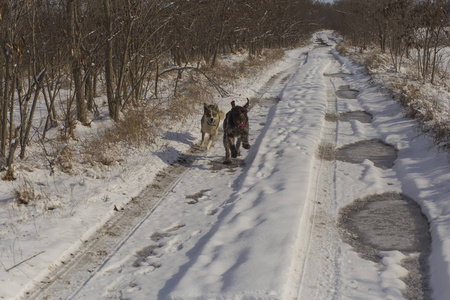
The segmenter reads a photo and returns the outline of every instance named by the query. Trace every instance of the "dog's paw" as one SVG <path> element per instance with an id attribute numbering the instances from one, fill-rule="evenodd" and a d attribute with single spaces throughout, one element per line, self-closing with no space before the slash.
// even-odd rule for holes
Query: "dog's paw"
<path id="1" fill-rule="evenodd" d="M 242 145 L 244 149 L 250 149 L 251 145 L 250 147 L 250 144 L 244 144 Z"/>
<path id="2" fill-rule="evenodd" d="M 231 160 L 225 160 L 223 163 L 223 164 L 228 165 L 230 165 L 232 163 Z"/>
<path id="3" fill-rule="evenodd" d="M 237 157 L 239 152 L 236 148 L 237 147 L 232 147 L 231 150 L 231 156 L 232 158 L 236 158 Z"/>

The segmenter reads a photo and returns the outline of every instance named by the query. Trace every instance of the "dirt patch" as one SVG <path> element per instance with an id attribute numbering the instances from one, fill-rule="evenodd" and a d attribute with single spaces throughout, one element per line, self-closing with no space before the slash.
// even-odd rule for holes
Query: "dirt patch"
<path id="1" fill-rule="evenodd" d="M 231 172 L 233 172 L 238 168 L 242 168 L 246 166 L 246 164 L 244 160 L 239 158 L 233 159 L 231 164 L 224 164 L 224 157 L 223 159 L 210 161 L 211 169 L 215 171 L 224 170 Z"/>
<path id="2" fill-rule="evenodd" d="M 316 156 L 320 159 L 331 161 L 335 160 L 336 158 L 336 150 L 333 144 L 326 142 L 321 142 L 318 146 L 316 150 Z"/>
<path id="3" fill-rule="evenodd" d="M 373 118 L 374 117 L 370 114 L 364 111 L 350 111 L 352 112 L 347 112 L 340 114 L 339 119 L 339 121 L 348 122 L 354 120 L 358 121 L 362 123 L 371 123 Z"/>
<path id="4" fill-rule="evenodd" d="M 364 259 L 379 262 L 379 251 L 400 251 L 406 255 L 415 253 L 419 254 L 410 256 L 402 262 L 402 266 L 410 272 L 403 280 L 407 286 L 403 294 L 406 299 L 429 299 L 431 294 L 428 284 L 429 274 L 427 260 L 430 252 L 431 240 L 428 221 L 421 211 L 419 206 L 410 198 L 402 194 L 391 192 L 373 195 L 357 200 L 340 211 L 338 224 L 341 229 L 341 236 L 344 241 L 352 246 Z"/>
<path id="5" fill-rule="evenodd" d="M 340 86 L 336 92 L 336 95 L 341 98 L 346 99 L 356 99 L 360 91 L 351 89 L 350 88 L 348 85 L 343 85 L 345 86 Z"/>
<path id="6" fill-rule="evenodd" d="M 366 140 L 347 145 L 337 149 L 336 154 L 336 158 L 339 160 L 352 163 L 362 163 L 366 159 L 371 160 L 374 164 L 376 166 L 382 169 L 392 168 L 397 157 L 397 150 L 391 145 L 385 143 L 379 140 Z"/>

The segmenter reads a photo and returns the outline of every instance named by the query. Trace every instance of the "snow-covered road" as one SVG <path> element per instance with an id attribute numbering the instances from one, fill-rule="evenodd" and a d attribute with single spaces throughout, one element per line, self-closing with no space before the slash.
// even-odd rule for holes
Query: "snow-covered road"
<path id="1" fill-rule="evenodd" d="M 74 286 L 68 283 L 66 292 L 50 292 L 50 298 L 93 299 L 404 299 L 403 289 L 414 288 L 400 279 L 409 274 L 402 262 L 405 258 L 417 257 L 419 253 L 403 253 L 393 250 L 379 252 L 379 261 L 364 259 L 342 240 L 338 222 L 340 209 L 367 196 L 389 192 L 407 195 L 418 203 L 429 221 L 433 244 L 428 274 L 421 274 L 425 281 L 430 279 L 434 299 L 445 299 L 450 293 L 450 230 L 450 187 L 450 170 L 445 155 L 430 148 L 425 139 L 416 136 L 412 122 L 402 118 L 400 107 L 371 84 L 362 69 L 336 53 L 328 33 L 321 33 L 317 36 L 330 45 L 319 44 L 289 51 L 285 59 L 274 69 L 271 83 L 255 91 L 250 112 L 250 150 L 241 150 L 243 155 L 231 166 L 222 165 L 224 151 L 220 137 L 208 153 L 191 152 L 186 156 L 194 161 L 176 179 L 165 194 L 159 197 L 155 207 L 123 238 L 90 275 Z M 319 148 L 328 145 L 334 148 L 365 140 L 380 140 L 398 149 L 398 157 L 392 168 L 381 168 L 368 159 L 355 163 L 324 159 L 323 154 L 317 155 Z M 363 123 L 357 120 L 333 121 L 325 117 L 354 111 L 364 111 L 374 116 L 371 123 Z M 354 98 L 338 96 L 337 90 L 346 85 L 356 92 Z M 229 110 L 229 98 L 220 103 L 221 108 Z M 348 76 L 324 76 L 338 73 L 353 74 Z M 266 99 L 279 99 L 272 107 Z M 235 99 L 238 105 L 246 103 L 243 99 Z M 430 295 L 419 289 L 425 299 Z"/>

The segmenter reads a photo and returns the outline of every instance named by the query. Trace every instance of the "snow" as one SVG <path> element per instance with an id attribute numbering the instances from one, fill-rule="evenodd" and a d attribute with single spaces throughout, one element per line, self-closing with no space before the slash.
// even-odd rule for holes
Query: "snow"
<path id="1" fill-rule="evenodd" d="M 401 279 L 408 271 L 401 266 L 401 260 L 409 256 L 398 251 L 382 251 L 379 263 L 363 259 L 351 247 L 340 240 L 336 222 L 339 209 L 364 196 L 393 191 L 402 193 L 417 201 L 429 221 L 432 238 L 432 251 L 429 259 L 433 299 L 446 299 L 450 292 L 450 172 L 447 154 L 438 152 L 424 136 L 417 136 L 414 122 L 403 118 L 401 107 L 369 80 L 363 69 L 329 47 L 315 47 L 313 43 L 308 46 L 287 51 L 285 58 L 258 75 L 235 84 L 232 96 L 216 99 L 221 109 L 228 110 L 232 99 L 243 106 L 246 97 L 280 97 L 280 102 L 274 106 L 254 105 L 249 113 L 251 150 L 242 150 L 237 166 L 223 167 L 224 152 L 220 137 L 208 153 L 193 153 L 198 157 L 170 188 L 154 208 L 80 286 L 68 288 L 70 294 L 53 295 L 53 298 L 92 299 L 403 299 L 401 291 L 406 285 Z M 122 208 L 155 179 L 156 174 L 178 158 L 180 153 L 191 153 L 190 144 L 199 140 L 200 107 L 199 115 L 178 128 L 174 127 L 162 142 L 167 148 L 127 150 L 124 161 L 100 170 L 92 169 L 70 176 L 58 171 L 51 176 L 44 169 L 18 170 L 22 177 L 32 183 L 45 200 L 57 208 L 40 215 L 38 208 L 18 206 L 12 203 L 14 183 L 1 182 L 0 209 L 0 263 L 7 269 L 37 253 L 44 252 L 9 271 L 0 271 L 0 299 L 27 298 L 26 293 L 55 268 L 64 264 L 115 212 L 113 207 Z M 324 140 L 337 147 L 365 139 L 379 139 L 396 147 L 399 151 L 393 169 L 381 170 L 368 159 L 359 164 L 325 161 L 316 156 L 316 149 Z M 372 113 L 373 123 L 365 124 L 355 121 L 334 123 L 323 120 L 326 112 L 338 113 L 363 110 Z M 346 100 L 336 97 L 335 92 L 342 84 L 359 91 L 357 99 Z M 288 80 L 279 79 L 265 91 L 260 88 L 276 73 Z M 322 75 L 339 72 L 354 74 L 344 78 L 330 78 Z M 321 32 L 318 36 L 334 45 L 329 32 Z"/>

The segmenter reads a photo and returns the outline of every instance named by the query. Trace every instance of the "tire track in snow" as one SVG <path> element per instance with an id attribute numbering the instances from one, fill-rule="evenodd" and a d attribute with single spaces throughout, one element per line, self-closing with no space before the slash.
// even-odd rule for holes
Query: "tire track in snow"
<path id="1" fill-rule="evenodd" d="M 338 235 L 335 225 L 336 216 L 330 213 L 336 210 L 336 170 L 335 162 L 330 162 L 317 155 L 313 159 L 307 202 L 299 226 L 299 231 L 296 249 L 300 249 L 293 258 L 292 269 L 288 284 L 285 299 L 338 299 L 338 293 L 335 287 L 339 285 L 339 266 L 337 262 L 340 250 L 336 239 Z M 337 142 L 338 123 L 322 121 L 323 127 L 320 139 L 320 143 L 329 143 L 335 146 Z M 336 103 L 335 88 L 331 79 L 324 78 L 327 97 L 327 113 L 336 114 L 338 109 Z M 339 62 L 334 59 L 329 53 L 330 64 L 323 73 L 336 68 L 335 64 Z M 331 265 L 335 266 L 331 268 L 327 268 Z"/>

